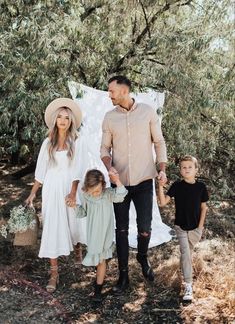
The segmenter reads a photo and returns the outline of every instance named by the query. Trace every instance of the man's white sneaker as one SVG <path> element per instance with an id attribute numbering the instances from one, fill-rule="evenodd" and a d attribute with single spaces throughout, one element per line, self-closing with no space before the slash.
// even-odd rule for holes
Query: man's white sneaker
<path id="1" fill-rule="evenodd" d="M 183 299 L 185 301 L 191 301 L 193 299 L 193 295 L 192 284 L 188 283 L 185 284 L 185 289 Z"/>

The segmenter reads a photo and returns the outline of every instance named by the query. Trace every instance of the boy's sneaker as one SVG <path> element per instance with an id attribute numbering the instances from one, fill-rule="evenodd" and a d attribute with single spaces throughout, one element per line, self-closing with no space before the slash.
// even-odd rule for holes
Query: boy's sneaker
<path id="1" fill-rule="evenodd" d="M 183 299 L 185 301 L 192 301 L 193 297 L 193 295 L 192 284 L 190 283 L 185 283 L 185 289 Z"/>

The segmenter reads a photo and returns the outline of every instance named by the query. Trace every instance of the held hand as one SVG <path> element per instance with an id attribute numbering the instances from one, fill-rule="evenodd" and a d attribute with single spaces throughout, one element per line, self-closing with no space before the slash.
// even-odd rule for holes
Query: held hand
<path id="1" fill-rule="evenodd" d="M 160 185 L 163 186 L 167 183 L 167 177 L 165 172 L 164 171 L 160 171 L 158 174 L 157 178 L 159 182 Z"/>
<path id="2" fill-rule="evenodd" d="M 165 180 L 158 180 L 158 184 L 159 188 L 162 187 L 164 187 L 165 183 L 166 183 Z"/>
<path id="3" fill-rule="evenodd" d="M 111 182 L 116 183 L 117 180 L 119 180 L 119 175 L 116 169 L 112 167 L 111 167 L 108 174 L 109 174 L 109 175 Z"/>
<path id="4" fill-rule="evenodd" d="M 110 174 L 108 175 L 113 174 L 118 174 L 118 171 L 113 167 L 110 168 L 108 173 Z"/>
<path id="5" fill-rule="evenodd" d="M 36 196 L 34 193 L 30 193 L 30 194 L 26 200 L 25 199 L 25 204 L 30 207 L 33 207 L 33 201 Z"/>
<path id="6" fill-rule="evenodd" d="M 76 194 L 71 193 L 69 194 L 65 197 L 65 201 L 67 206 L 70 207 L 74 208 L 76 205 Z"/>
<path id="7" fill-rule="evenodd" d="M 110 172 L 109 171 L 109 175 L 111 182 L 112 182 L 116 184 L 120 181 L 119 178 L 119 174 L 118 173 Z"/>

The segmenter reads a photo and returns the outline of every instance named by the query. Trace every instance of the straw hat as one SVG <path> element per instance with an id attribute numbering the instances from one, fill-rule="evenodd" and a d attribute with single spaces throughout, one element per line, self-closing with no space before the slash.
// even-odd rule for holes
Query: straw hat
<path id="1" fill-rule="evenodd" d="M 52 124 L 53 120 L 53 116 L 57 109 L 64 107 L 65 107 L 71 110 L 74 115 L 76 123 L 76 128 L 79 128 L 81 124 L 82 118 L 82 113 L 79 106 L 71 99 L 67 98 L 58 98 L 54 100 L 46 107 L 44 118 L 45 118 L 45 122 L 48 128 L 50 128 Z"/>

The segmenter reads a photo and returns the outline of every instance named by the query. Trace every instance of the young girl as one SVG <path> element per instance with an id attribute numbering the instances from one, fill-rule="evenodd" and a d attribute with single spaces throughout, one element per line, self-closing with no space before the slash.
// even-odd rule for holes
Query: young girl
<path id="1" fill-rule="evenodd" d="M 77 255 L 81 251 L 79 243 L 79 235 L 76 215 L 73 207 L 76 205 L 76 196 L 77 188 L 80 177 L 78 167 L 78 160 L 81 158 L 78 153 L 79 145 L 78 135 L 76 129 L 80 126 L 82 117 L 80 109 L 73 100 L 65 98 L 60 98 L 52 101 L 46 109 L 45 114 L 45 120 L 46 124 L 49 129 L 49 135 L 44 141 L 41 147 L 38 158 L 35 173 L 35 181 L 30 194 L 26 201 L 27 204 L 31 205 L 41 184 L 43 184 L 42 193 L 42 209 L 43 229 L 39 254 L 39 257 L 50 258 L 50 269 L 51 276 L 48 284 L 46 288 L 49 293 L 55 291 L 59 279 L 57 257 L 64 255 L 69 255 L 73 249 L 73 245 L 77 245 Z"/>
<path id="2" fill-rule="evenodd" d="M 104 176 L 100 170 L 92 169 L 86 173 L 83 189 L 83 202 L 81 207 L 81 205 L 77 207 L 77 217 L 83 217 L 87 216 L 87 253 L 82 263 L 84 266 L 97 266 L 97 271 L 95 289 L 93 300 L 99 302 L 102 300 L 101 291 L 106 271 L 106 260 L 112 258 L 112 249 L 114 234 L 114 225 L 113 202 L 122 202 L 127 193 L 127 191 L 120 181 L 118 173 L 112 174 L 112 181 L 116 184 L 117 188 L 105 188 L 106 185 Z"/>
<path id="3" fill-rule="evenodd" d="M 196 176 L 198 169 L 198 163 L 195 157 L 189 155 L 183 157 L 180 161 L 180 173 L 183 180 L 174 182 L 168 191 L 166 195 L 164 194 L 163 183 L 159 180 L 159 188 L 158 195 L 160 202 L 160 207 L 162 207 L 169 203 L 172 197 L 174 197 L 175 203 L 175 229 L 179 241 L 181 256 L 181 264 L 185 285 L 185 290 L 183 300 L 189 301 L 193 300 L 192 280 L 192 263 L 191 256 L 194 246 L 200 241 L 206 216 L 207 208 L 206 202 L 208 201 L 208 195 L 206 187 L 203 183 L 196 180 Z"/>

